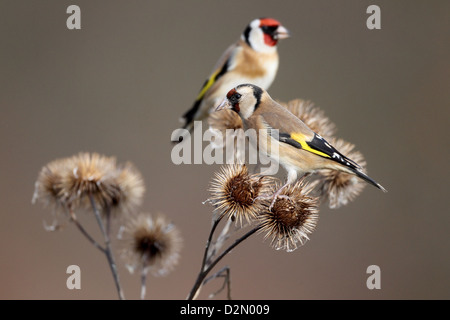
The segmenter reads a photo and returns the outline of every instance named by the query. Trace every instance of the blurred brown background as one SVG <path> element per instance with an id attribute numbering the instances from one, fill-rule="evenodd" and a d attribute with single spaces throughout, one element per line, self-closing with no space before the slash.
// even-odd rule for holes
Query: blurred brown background
<path id="1" fill-rule="evenodd" d="M 389 191 L 386 195 L 369 185 L 353 203 L 337 210 L 321 207 L 320 221 L 309 242 L 292 254 L 273 250 L 261 235 L 251 237 L 229 255 L 221 264 L 231 266 L 233 299 L 450 299 L 449 212 L 446 198 L 449 194 L 449 150 L 450 3 L 446 1 L 297 1 L 4 1 L 0 2 L 0 134 L 1 157 L 0 184 L 0 299 L 116 299 L 117 295 L 106 260 L 70 223 L 60 232 L 45 232 L 42 221 L 52 222 L 50 210 L 31 203 L 35 180 L 41 167 L 53 159 L 87 151 L 118 157 L 119 162 L 132 161 L 143 174 L 147 189 L 142 210 L 153 213 L 164 212 L 181 230 L 185 243 L 179 267 L 167 277 L 148 279 L 148 299 L 184 299 L 193 284 L 198 270 L 210 224 L 210 206 L 201 204 L 208 196 L 206 189 L 217 166 L 195 165 L 174 166 L 171 162 L 170 134 L 178 125 L 178 119 L 191 105 L 202 83 L 223 50 L 239 37 L 245 26 L 255 17 L 270 16 L 278 19 L 291 31 L 292 37 L 278 45 L 281 61 L 278 75 L 269 92 L 275 98 L 286 101 L 296 98 L 311 99 L 338 125 L 338 136 L 354 143 L 366 158 L 370 175 L 382 183 Z M 139 298 L 139 277 L 129 275 L 120 260 L 119 270 L 127 299 Z M 80 265 L 83 289 L 71 291 L 66 288 L 66 267 L 72 264 Z M 66 27 L 66 8 L 71 4 L 80 5 L 82 30 L 69 31 Z M 381 30 L 368 30 L 366 9 L 371 3 L 381 6 Z M 381 267 L 381 290 L 368 290 L 366 268 L 373 264 Z M 222 282 L 218 280 L 202 290 L 202 299 L 219 287 Z M 86 214 L 82 220 L 90 230 L 97 230 L 95 220 Z"/>

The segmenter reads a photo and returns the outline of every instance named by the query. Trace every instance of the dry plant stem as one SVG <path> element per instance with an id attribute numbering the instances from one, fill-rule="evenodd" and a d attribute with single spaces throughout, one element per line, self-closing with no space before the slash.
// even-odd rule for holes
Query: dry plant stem
<path id="1" fill-rule="evenodd" d="M 209 254 L 210 246 L 211 245 L 213 236 L 215 231 L 223 216 L 219 216 L 218 218 L 213 220 L 213 224 L 211 228 L 210 233 L 208 237 L 202 262 L 199 275 L 200 276 L 204 271 L 206 267 L 206 265 L 210 260 Z M 199 288 L 196 289 L 199 290 Z"/>
<path id="2" fill-rule="evenodd" d="M 223 228 L 216 241 L 215 241 L 211 251 L 208 257 L 207 258 L 206 265 L 210 264 L 213 257 L 215 256 L 216 252 L 218 252 L 230 235 L 229 232 L 230 226 L 234 223 L 232 219 L 228 219 L 226 224 Z"/>
<path id="3" fill-rule="evenodd" d="M 205 252 L 203 255 L 202 266 L 201 264 L 200 271 L 198 277 L 203 273 L 205 269 L 206 265 L 206 263 L 208 263 L 210 259 L 209 254 L 209 249 L 211 245 L 212 239 L 218 225 L 223 216 L 219 216 L 218 218 L 213 220 L 213 225 L 211 226 L 211 230 L 209 233 L 208 239 L 206 242 Z M 192 291 L 191 292 L 187 298 L 188 300 L 192 300 L 192 299 L 191 295 Z M 201 285 L 201 282 L 199 286 L 196 290 L 198 291 Z M 197 282 L 198 280 L 198 278 L 197 277 Z"/>
<path id="4" fill-rule="evenodd" d="M 205 278 L 208 274 L 222 258 L 232 250 L 238 245 L 263 227 L 259 225 L 245 234 L 239 238 L 231 245 L 225 250 L 213 261 L 202 271 L 199 274 L 196 281 L 187 298 L 187 300 L 192 300 L 197 296 L 199 288 L 200 288 Z M 211 234 L 208 243 L 212 236 Z M 214 229 L 214 224 L 213 227 Z"/>
<path id="5" fill-rule="evenodd" d="M 97 243 L 94 239 L 84 228 L 80 223 L 77 218 L 73 210 L 70 207 L 69 212 L 71 220 L 76 226 L 79 230 L 87 239 L 93 245 L 103 253 L 106 254 L 106 250 L 101 245 Z"/>
<path id="6" fill-rule="evenodd" d="M 213 235 L 218 225 L 222 218 L 222 216 L 218 217 L 220 218 L 214 220 L 209 236 L 207 242 L 205 250 L 201 267 L 200 272 L 200 273 L 203 272 L 206 266 L 207 261 L 209 260 L 208 257 L 209 250 L 212 240 Z"/>
<path id="7" fill-rule="evenodd" d="M 228 300 L 232 300 L 231 295 L 231 284 L 230 273 L 230 269 L 227 265 L 217 272 L 204 280 L 203 284 L 205 284 L 210 281 L 214 279 L 219 277 L 223 277 L 225 278 L 221 288 L 214 293 L 210 294 L 209 298 L 213 298 L 214 297 L 221 292 L 226 288 L 227 288 L 227 298 Z"/>
<path id="8" fill-rule="evenodd" d="M 111 269 L 120 300 L 124 300 L 124 295 L 120 283 L 117 268 L 112 252 L 110 240 L 101 217 L 101 215 L 96 206 L 95 201 L 92 195 L 89 195 L 90 202 L 96 218 L 102 233 L 105 240 L 105 254 Z M 106 218 L 108 219 L 109 214 Z"/>
<path id="9" fill-rule="evenodd" d="M 144 259 L 142 264 L 141 275 L 141 288 L 140 299 L 143 300 L 145 299 L 146 291 L 146 287 L 147 269 L 147 265 L 146 260 L 148 259 Z"/>
<path id="10" fill-rule="evenodd" d="M 110 233 L 111 217 L 111 212 L 109 207 L 107 207 L 106 214 L 105 213 L 106 217 L 106 235 L 107 233 L 108 237 L 110 237 Z"/>

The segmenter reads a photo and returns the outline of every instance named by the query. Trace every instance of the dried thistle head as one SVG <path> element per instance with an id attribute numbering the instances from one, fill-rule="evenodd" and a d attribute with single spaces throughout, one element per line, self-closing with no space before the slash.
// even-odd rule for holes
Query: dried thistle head
<path id="1" fill-rule="evenodd" d="M 92 196 L 96 204 L 106 213 L 106 209 L 128 213 L 132 211 L 141 204 L 145 188 L 141 174 L 132 164 L 128 162 L 123 165 L 116 165 L 116 158 L 103 156 L 96 153 L 80 153 L 69 158 L 55 160 L 49 163 L 41 169 L 35 184 L 35 190 L 32 202 L 40 200 L 46 203 L 53 203 L 70 206 L 73 209 L 81 205 L 89 205 L 89 197 Z"/>
<path id="2" fill-rule="evenodd" d="M 62 178 L 67 166 L 67 159 L 57 159 L 46 164 L 40 171 L 37 179 L 35 183 L 35 189 L 32 200 L 33 205 L 37 201 L 41 201 L 46 205 L 50 205 L 52 204 L 58 206 L 64 204 L 64 199 L 61 194 L 62 186 Z"/>
<path id="3" fill-rule="evenodd" d="M 271 238 L 271 246 L 278 250 L 282 249 L 289 252 L 293 251 L 303 244 L 307 240 L 309 240 L 308 235 L 313 232 L 318 220 L 318 198 L 309 196 L 311 188 L 305 184 L 304 179 L 298 181 L 293 185 L 289 185 L 284 188 L 276 199 L 272 207 L 267 203 L 263 212 L 258 216 L 261 226 L 260 232 L 265 234 L 264 238 Z M 278 184 L 274 189 L 274 192 L 280 188 Z"/>
<path id="4" fill-rule="evenodd" d="M 179 260 L 182 243 L 182 240 L 179 231 L 174 224 L 168 222 L 165 216 L 160 214 L 155 217 L 145 213 L 140 213 L 128 221 L 123 231 L 123 238 L 126 246 L 122 253 L 125 259 L 128 270 L 132 273 L 138 268 L 143 268 L 144 272 L 150 271 L 156 276 L 160 276 L 165 275 L 174 269 Z"/>
<path id="5" fill-rule="evenodd" d="M 296 99 L 290 101 L 286 103 L 280 102 L 280 104 L 288 109 L 292 113 L 305 123 L 309 128 L 315 132 L 328 139 L 334 135 L 336 130 L 336 126 L 329 118 L 325 116 L 324 112 L 319 108 L 315 106 L 312 102 L 300 99 Z"/>
<path id="6" fill-rule="evenodd" d="M 366 184 L 365 182 L 354 175 L 334 170 L 321 170 L 317 172 L 318 176 L 318 180 L 316 182 L 319 195 L 327 200 L 330 208 L 337 208 L 347 204 L 360 194 Z M 364 169 L 366 165 L 366 162 L 362 154 L 358 151 L 354 150 L 354 145 L 341 139 L 331 139 L 330 143 L 344 155 L 357 163 Z"/>
<path id="7" fill-rule="evenodd" d="M 209 131 L 213 133 L 214 138 L 211 142 L 212 147 L 215 148 L 229 150 L 234 150 L 233 154 L 234 158 L 227 159 L 227 163 L 233 162 L 234 163 L 243 163 L 242 157 L 245 157 L 245 153 L 247 149 L 247 145 L 242 145 L 239 143 L 247 140 L 244 130 L 243 123 L 239 115 L 235 112 L 231 110 L 226 109 L 215 112 L 213 112 L 208 116 Z"/>
<path id="8" fill-rule="evenodd" d="M 116 170 L 112 172 L 108 179 L 111 180 L 111 186 L 115 185 L 115 192 L 111 193 L 110 205 L 113 210 L 126 213 L 131 213 L 138 207 L 141 205 L 143 197 L 145 191 L 145 187 L 142 176 L 132 163 L 128 162 L 123 165 L 118 166 Z"/>
<path id="9" fill-rule="evenodd" d="M 225 216 L 229 219 L 235 219 L 241 225 L 245 222 L 251 222 L 263 208 L 262 202 L 257 198 L 267 194 L 270 190 L 270 182 L 273 178 L 249 173 L 248 168 L 245 164 L 230 164 L 222 167 L 220 171 L 216 173 L 210 187 L 211 198 L 209 199 L 219 213 L 221 218 Z"/>
<path id="10" fill-rule="evenodd" d="M 239 115 L 235 112 L 231 110 L 220 110 L 222 111 L 213 112 L 209 115 L 208 119 L 208 123 L 210 128 L 218 130 L 225 136 L 226 130 L 229 129 L 237 130 L 239 129 L 243 129 L 243 124 L 241 119 Z"/>
<path id="11" fill-rule="evenodd" d="M 97 203 L 102 207 L 107 206 L 115 194 L 117 194 L 117 186 L 111 173 L 116 172 L 116 158 L 103 156 L 97 153 L 79 153 L 79 154 L 67 159 L 67 164 L 66 169 L 62 177 L 62 185 L 61 192 L 63 196 L 71 206 L 75 206 L 85 201 L 87 196 L 92 196 Z"/>

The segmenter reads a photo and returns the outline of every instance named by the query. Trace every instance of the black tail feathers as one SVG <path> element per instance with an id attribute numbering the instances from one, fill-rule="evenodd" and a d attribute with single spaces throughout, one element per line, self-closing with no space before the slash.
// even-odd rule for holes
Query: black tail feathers
<path id="1" fill-rule="evenodd" d="M 364 180 L 370 184 L 376 187 L 384 192 L 387 192 L 387 190 L 380 184 L 374 180 L 362 171 L 360 168 L 356 167 L 355 168 L 349 167 L 351 171 L 355 174 L 360 178 Z"/>

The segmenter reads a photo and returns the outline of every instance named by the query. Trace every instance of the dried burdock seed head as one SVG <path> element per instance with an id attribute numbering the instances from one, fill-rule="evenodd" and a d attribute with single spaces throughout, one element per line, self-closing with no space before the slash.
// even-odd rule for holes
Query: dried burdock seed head
<path id="1" fill-rule="evenodd" d="M 33 205 L 36 201 L 40 201 L 46 205 L 51 205 L 53 204 L 57 206 L 64 204 L 64 199 L 61 194 L 62 184 L 62 178 L 67 166 L 67 159 L 58 159 L 50 162 L 42 168 L 35 183 L 35 189 L 32 200 Z"/>
<path id="2" fill-rule="evenodd" d="M 111 209 L 121 212 L 128 213 L 132 212 L 141 205 L 143 197 L 145 191 L 145 187 L 142 176 L 132 163 L 128 162 L 127 163 L 118 167 L 108 179 L 110 179 L 112 184 L 116 186 L 115 191 L 111 196 Z"/>
<path id="3" fill-rule="evenodd" d="M 258 217 L 261 225 L 260 232 L 265 234 L 265 239 L 270 237 L 272 247 L 278 250 L 294 251 L 299 245 L 303 245 L 306 240 L 309 240 L 308 235 L 313 232 L 318 220 L 318 198 L 309 196 L 311 188 L 305 184 L 304 180 L 299 180 L 296 184 L 286 186 L 281 193 L 276 199 L 272 207 L 270 207 L 271 200 L 266 204 L 265 209 Z M 281 186 L 275 186 L 273 190 L 278 190 Z"/>
<path id="4" fill-rule="evenodd" d="M 334 170 L 320 170 L 318 173 L 317 188 L 319 196 L 325 198 L 328 202 L 330 208 L 337 208 L 347 204 L 359 195 L 365 186 L 365 182 L 354 175 Z M 366 165 L 366 162 L 363 156 L 360 152 L 354 150 L 354 145 L 341 139 L 331 139 L 330 142 L 338 150 L 344 155 L 357 163 L 364 169 Z"/>
<path id="5" fill-rule="evenodd" d="M 62 176 L 62 185 L 61 192 L 63 196 L 72 207 L 76 206 L 86 200 L 86 196 L 92 196 L 102 208 L 111 203 L 112 197 L 118 192 L 113 173 L 117 171 L 116 164 L 116 159 L 113 157 L 107 157 L 94 153 L 80 153 L 68 159 L 66 170 Z"/>
<path id="6" fill-rule="evenodd" d="M 221 110 L 210 114 L 208 118 L 209 130 L 213 135 L 211 142 L 211 146 L 214 148 L 229 150 L 234 150 L 233 159 L 227 159 L 227 163 L 231 162 L 240 164 L 244 163 L 242 157 L 244 157 L 249 144 L 243 144 L 247 139 L 244 130 L 242 121 L 239 115 L 235 112 L 231 110 Z"/>
<path id="7" fill-rule="evenodd" d="M 122 236 L 126 246 L 122 252 L 125 259 L 128 270 L 132 273 L 138 268 L 143 268 L 143 272 L 151 271 L 153 275 L 158 276 L 166 275 L 175 267 L 178 262 L 182 245 L 182 240 L 179 232 L 175 225 L 169 222 L 166 217 L 160 214 L 155 217 L 145 213 L 140 213 L 128 221 L 128 223 L 124 228 Z"/>
<path id="8" fill-rule="evenodd" d="M 225 136 L 226 130 L 229 129 L 237 130 L 239 129 L 243 129 L 243 124 L 241 119 L 239 115 L 231 110 L 220 110 L 222 111 L 213 112 L 209 115 L 208 119 L 208 123 L 210 128 L 218 130 Z"/>
<path id="9" fill-rule="evenodd" d="M 107 157 L 94 153 L 80 153 L 71 157 L 52 161 L 42 168 L 35 184 L 35 191 L 33 197 L 33 203 L 40 200 L 46 203 L 54 203 L 66 205 L 73 209 L 81 205 L 90 207 L 90 195 L 98 207 L 106 213 L 106 209 L 123 212 L 131 212 L 141 204 L 145 188 L 142 177 L 138 170 L 130 162 L 117 166 L 115 157 Z"/>
<path id="10" fill-rule="evenodd" d="M 270 183 L 274 178 L 253 174 L 249 174 L 248 167 L 244 164 L 240 165 L 236 164 L 230 164 L 222 167 L 220 171 L 216 173 L 210 187 L 211 196 L 210 201 L 219 213 L 221 219 L 224 216 L 230 219 L 235 219 L 241 226 L 245 222 L 250 222 L 254 220 L 258 213 L 262 210 L 263 206 L 262 201 L 258 198 L 265 195 L 270 192 Z"/>
<path id="11" fill-rule="evenodd" d="M 307 101 L 300 99 L 296 99 L 290 101 L 286 103 L 280 102 L 280 104 L 288 109 L 292 113 L 305 123 L 312 130 L 327 139 L 331 138 L 335 134 L 336 128 L 335 124 L 331 122 L 329 118 L 325 116 L 324 112 L 313 104 L 311 101 Z"/>

